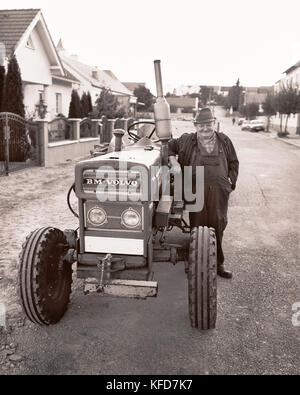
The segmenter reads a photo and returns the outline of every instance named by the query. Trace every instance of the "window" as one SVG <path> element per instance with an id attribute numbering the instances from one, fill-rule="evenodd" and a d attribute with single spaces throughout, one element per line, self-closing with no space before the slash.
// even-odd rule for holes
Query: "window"
<path id="1" fill-rule="evenodd" d="M 62 94 L 60 93 L 56 93 L 56 114 L 58 114 L 62 113 Z"/>
<path id="2" fill-rule="evenodd" d="M 34 50 L 35 49 L 33 43 L 31 36 L 29 36 L 26 42 L 26 47 Z"/>

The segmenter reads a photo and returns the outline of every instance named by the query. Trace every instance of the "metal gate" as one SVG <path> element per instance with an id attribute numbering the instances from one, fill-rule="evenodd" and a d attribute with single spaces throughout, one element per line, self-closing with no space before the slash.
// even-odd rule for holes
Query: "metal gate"
<path id="1" fill-rule="evenodd" d="M 4 112 L 0 114 L 0 175 L 8 175 L 10 172 L 29 167 L 38 166 L 41 164 L 41 150 L 39 134 L 39 127 L 37 123 L 28 121 L 16 114 Z"/>

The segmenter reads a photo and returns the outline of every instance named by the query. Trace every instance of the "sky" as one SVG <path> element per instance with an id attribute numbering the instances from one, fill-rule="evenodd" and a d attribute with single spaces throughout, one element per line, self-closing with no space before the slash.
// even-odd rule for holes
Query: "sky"
<path id="1" fill-rule="evenodd" d="M 55 45 L 61 37 L 65 49 L 70 54 L 77 54 L 80 61 L 104 70 L 111 70 L 122 82 L 146 82 L 148 88 L 156 95 L 153 60 L 161 59 L 162 76 L 165 93 L 180 85 L 212 85 L 233 86 L 239 78 L 243 86 L 265 86 L 272 85 L 281 78 L 284 71 L 300 60 L 300 0 L 294 0 L 162 0 L 59 0 L 0 0 L 0 9 L 41 8 Z"/>

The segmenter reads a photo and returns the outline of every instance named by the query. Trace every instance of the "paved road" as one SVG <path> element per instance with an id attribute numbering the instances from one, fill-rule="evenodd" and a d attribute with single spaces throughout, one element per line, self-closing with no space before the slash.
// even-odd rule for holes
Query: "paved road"
<path id="1" fill-rule="evenodd" d="M 155 277 L 159 283 L 159 293 L 157 298 L 145 301 L 107 298 L 102 298 L 96 295 L 84 296 L 76 283 L 68 312 L 58 325 L 45 328 L 26 322 L 25 326 L 16 326 L 10 336 L 19 355 L 23 356 L 23 362 L 15 365 L 13 372 L 37 374 L 270 374 L 299 374 L 300 340 L 300 328 L 292 325 L 292 305 L 300 300 L 299 284 L 300 228 L 300 149 L 269 138 L 266 134 L 243 132 L 218 113 L 222 129 L 227 133 L 235 144 L 240 161 L 240 177 L 236 191 L 232 193 L 229 211 L 229 224 L 225 233 L 224 247 L 227 266 L 234 272 L 234 278 L 230 281 L 218 278 L 218 314 L 217 329 L 207 332 L 200 332 L 191 328 L 189 323 L 187 299 L 187 282 L 182 264 L 155 263 Z M 3 217 L 7 222 L 9 213 L 15 211 L 17 228 L 9 228 L 17 240 L 29 231 L 26 221 L 33 225 L 53 224 L 62 228 L 71 226 L 73 221 L 66 212 L 64 197 L 66 192 L 65 179 L 71 175 L 72 166 L 68 165 L 64 171 L 65 178 L 61 177 L 54 183 L 55 178 L 59 173 L 59 168 L 53 169 L 51 174 L 46 171 L 50 178 L 39 200 L 34 202 L 31 198 L 3 213 Z M 193 125 L 179 121 L 174 124 L 174 134 L 190 129 Z M 16 261 L 17 253 L 9 245 L 16 242 L 11 239 L 7 248 L 11 250 L 9 257 Z M 173 230 L 169 238 L 175 241 L 182 239 L 182 235 Z M 13 304 L 13 284 L 8 281 L 9 292 Z"/>

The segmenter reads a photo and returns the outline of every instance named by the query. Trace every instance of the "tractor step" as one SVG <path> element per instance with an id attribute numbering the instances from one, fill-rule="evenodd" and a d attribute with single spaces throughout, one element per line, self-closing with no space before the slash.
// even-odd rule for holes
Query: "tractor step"
<path id="1" fill-rule="evenodd" d="M 84 294 L 94 293 L 95 292 L 101 295 L 134 298 L 145 299 L 148 297 L 153 297 L 157 296 L 158 286 L 156 281 L 148 281 L 126 280 L 122 280 L 118 279 L 114 280 L 110 280 L 107 284 L 99 285 L 99 280 L 95 278 L 87 278 L 84 283 Z"/>

